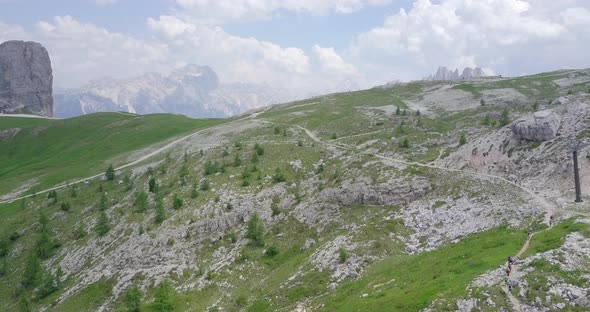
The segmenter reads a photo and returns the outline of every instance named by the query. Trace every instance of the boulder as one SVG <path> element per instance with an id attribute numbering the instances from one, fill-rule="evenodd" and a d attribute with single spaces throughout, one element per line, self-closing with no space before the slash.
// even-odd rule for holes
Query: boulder
<path id="1" fill-rule="evenodd" d="M 550 110 L 543 110 L 514 121 L 511 127 L 513 134 L 521 139 L 539 142 L 546 141 L 555 138 L 561 123 L 561 117 L 556 113 Z"/>
<path id="2" fill-rule="evenodd" d="M 561 96 L 551 102 L 551 105 L 565 105 L 569 103 L 569 101 L 567 97 Z"/>
<path id="3" fill-rule="evenodd" d="M 53 81 L 51 64 L 48 52 L 41 44 L 35 42 L 13 41 L 8 41 L 0 44 L 0 113 L 31 113 L 44 116 L 53 116 L 52 82 Z"/>

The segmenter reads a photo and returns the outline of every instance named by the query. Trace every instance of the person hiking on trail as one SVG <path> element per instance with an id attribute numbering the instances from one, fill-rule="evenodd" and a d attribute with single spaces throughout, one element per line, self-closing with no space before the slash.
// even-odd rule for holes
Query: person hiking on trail
<path id="1" fill-rule="evenodd" d="M 551 229 L 553 224 L 554 218 L 554 217 L 552 214 L 549 219 L 549 226 Z"/>
<path id="2" fill-rule="evenodd" d="M 507 274 L 505 275 L 509 277 L 511 272 L 510 268 L 507 268 L 505 272 Z"/>
<path id="3" fill-rule="evenodd" d="M 510 282 L 508 285 L 508 291 L 511 292 L 512 290 L 512 285 Z"/>
<path id="4" fill-rule="evenodd" d="M 513 256 L 508 256 L 508 262 L 511 266 L 512 265 L 514 261 L 512 257 Z"/>
<path id="5" fill-rule="evenodd" d="M 528 232 L 528 239 L 530 239 L 532 234 L 530 230 Z"/>
<path id="6" fill-rule="evenodd" d="M 505 285 L 508 285 L 509 280 L 509 276 L 507 275 L 504 276 L 504 281 Z"/>

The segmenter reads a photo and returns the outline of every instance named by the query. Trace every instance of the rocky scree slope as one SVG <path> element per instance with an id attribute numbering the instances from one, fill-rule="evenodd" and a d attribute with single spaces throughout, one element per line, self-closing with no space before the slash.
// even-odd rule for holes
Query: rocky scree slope
<path id="1" fill-rule="evenodd" d="M 190 137 L 166 153 L 117 174 L 114 180 L 93 180 L 58 191 L 55 197 L 40 196 L 2 207 L 7 215 L 1 222 L 7 230 L 10 269 L 0 284 L 0 296 L 14 311 L 21 297 L 40 309 L 67 311 L 79 304 L 98 311 L 123 309 L 129 288 L 136 286 L 143 292 L 142 307 L 157 308 L 157 288 L 168 280 L 174 290 L 172 306 L 179 309 L 242 311 L 247 310 L 321 311 L 332 296 L 353 300 L 379 302 L 390 295 L 378 291 L 391 284 L 402 303 L 424 296 L 420 308 L 443 301 L 454 305 L 455 295 L 408 293 L 412 286 L 396 283 L 396 276 L 373 276 L 375 266 L 392 261 L 410 260 L 440 250 L 452 250 L 457 241 L 468 241 L 475 235 L 498 235 L 505 229 L 525 235 L 529 226 L 539 226 L 546 214 L 545 200 L 553 207 L 561 207 L 560 220 L 569 216 L 573 207 L 559 205 L 570 192 L 565 176 L 557 169 L 569 138 L 584 136 L 589 125 L 581 108 L 587 100 L 584 92 L 568 95 L 569 89 L 558 88 L 552 91 L 564 96 L 572 106 L 553 107 L 553 98 L 531 97 L 531 103 L 539 99 L 544 102 L 537 109 L 513 103 L 515 93 L 527 99 L 527 92 L 500 85 L 501 92 L 484 84 L 506 84 L 505 79 L 486 82 L 472 81 L 473 92 L 445 83 L 415 83 L 322 97 L 271 108 Z M 44 269 L 55 274 L 61 269 L 62 286 L 43 298 L 37 294 L 41 286 L 25 288 L 16 297 L 8 290 L 21 283 L 25 263 L 41 236 L 42 222 L 35 222 L 41 212 L 48 216 L 49 233 L 61 243 L 43 262 Z M 500 120 L 504 108 L 512 121 L 540 109 L 552 109 L 563 118 L 557 136 L 540 144 L 525 140 L 511 132 L 510 123 L 491 125 L 486 119 Z M 464 107 L 450 106 L 449 89 L 463 97 Z M 356 290 L 356 281 L 387 278 L 384 282 Z M 509 308 L 509 301 L 492 298 L 493 308 Z M 543 182 L 556 181 L 544 190 L 536 189 Z M 588 287 L 585 280 L 575 276 L 576 284 Z M 100 294 L 90 301 L 86 296 L 98 290 Z M 483 250 L 472 258 L 490 257 Z M 459 294 L 468 284 L 453 286 Z M 583 182 L 590 177 L 588 170 L 582 170 Z M 436 276 L 427 276 L 430 283 L 437 283 Z M 569 231 L 547 231 L 565 236 Z M 102 233 L 105 218 L 110 228 Z M 569 72 L 551 79 L 565 79 Z M 559 248 L 561 235 L 553 239 Z M 563 250 L 566 259 L 572 248 Z M 575 206 L 582 212 L 588 206 Z M 462 299 L 471 302 L 467 293 Z"/>

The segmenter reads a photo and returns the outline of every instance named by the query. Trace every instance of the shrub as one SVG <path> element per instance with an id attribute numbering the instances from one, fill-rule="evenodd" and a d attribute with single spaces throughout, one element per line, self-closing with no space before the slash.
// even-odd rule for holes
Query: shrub
<path id="1" fill-rule="evenodd" d="M 303 141 L 302 140 L 298 140 L 297 145 L 300 147 L 304 146 L 303 145 Z"/>
<path id="2" fill-rule="evenodd" d="M 77 196 L 77 192 L 76 188 L 72 186 L 70 189 L 70 195 L 72 198 L 76 198 Z"/>
<path id="3" fill-rule="evenodd" d="M 102 211 L 100 215 L 96 226 L 95 229 L 99 236 L 103 236 L 107 234 L 110 230 L 111 226 L 109 222 L 108 217 L 105 211 Z"/>
<path id="4" fill-rule="evenodd" d="M 396 115 L 400 115 L 401 114 L 401 110 L 400 107 L 396 107 L 395 115 L 396 113 Z"/>
<path id="5" fill-rule="evenodd" d="M 274 183 L 278 183 L 285 182 L 286 180 L 286 178 L 280 169 L 280 168 L 277 167 L 273 176 L 272 179 Z"/>
<path id="6" fill-rule="evenodd" d="M 260 144 L 256 143 L 254 147 L 255 151 L 258 156 L 260 156 L 264 155 L 264 149 Z"/>
<path id="7" fill-rule="evenodd" d="M 161 224 L 166 218 L 165 208 L 164 207 L 162 198 L 159 195 L 156 199 L 156 208 L 155 223 L 157 224 Z"/>
<path id="8" fill-rule="evenodd" d="M 504 108 L 502 112 L 502 116 L 500 120 L 500 124 L 501 126 L 505 126 L 509 124 L 511 122 L 509 118 L 509 112 L 507 108 Z"/>
<path id="9" fill-rule="evenodd" d="M 242 148 L 242 144 L 240 142 L 236 142 L 235 141 L 234 146 L 236 149 L 241 150 Z"/>
<path id="10" fill-rule="evenodd" d="M 71 206 L 70 205 L 68 202 L 62 202 L 60 206 L 61 210 L 65 212 L 71 211 L 70 210 Z"/>
<path id="11" fill-rule="evenodd" d="M 459 144 L 462 145 L 463 145 L 467 143 L 467 139 L 465 134 L 463 133 L 462 133 L 459 140 Z"/>
<path id="12" fill-rule="evenodd" d="M 199 194 L 197 188 L 197 186 L 195 185 L 193 185 L 191 191 L 190 197 L 193 199 L 197 198 Z"/>
<path id="13" fill-rule="evenodd" d="M 481 106 L 485 106 L 485 104 L 486 104 L 484 99 L 482 99 L 484 98 L 480 99 L 480 104 Z"/>
<path id="14" fill-rule="evenodd" d="M 174 195 L 173 204 L 173 209 L 178 210 L 176 209 L 180 209 L 183 205 L 183 200 L 176 194 Z"/>
<path id="15" fill-rule="evenodd" d="M 50 235 L 48 231 L 43 231 L 40 235 L 36 243 L 35 248 L 37 256 L 42 259 L 47 259 L 52 256 L 54 248 L 56 247 L 53 240 Z"/>
<path id="16" fill-rule="evenodd" d="M 98 206 L 99 210 L 100 211 L 104 211 L 108 209 L 108 200 L 105 194 L 103 193 L 102 193 L 100 198 Z"/>
<path id="17" fill-rule="evenodd" d="M 174 307 L 173 305 L 172 292 L 173 292 L 172 288 L 167 280 L 163 280 L 156 291 L 154 301 L 155 310 L 160 312 L 164 312 L 173 311 Z"/>
<path id="18" fill-rule="evenodd" d="M 148 181 L 148 186 L 149 192 L 153 193 L 157 193 L 159 189 L 157 182 L 156 182 L 155 178 L 150 178 L 149 183 Z"/>
<path id="19" fill-rule="evenodd" d="M 252 240 L 255 245 L 260 246 L 264 245 L 263 239 L 264 231 L 264 226 L 263 222 L 259 217 L 257 213 L 254 213 L 251 217 L 247 224 L 247 230 L 246 237 Z"/>
<path id="20" fill-rule="evenodd" d="M 416 116 L 419 117 L 421 116 L 421 111 L 419 110 L 416 111 Z"/>
<path id="21" fill-rule="evenodd" d="M 236 153 L 233 164 L 234 167 L 238 167 L 241 166 L 242 162 L 240 156 L 237 154 Z"/>
<path id="22" fill-rule="evenodd" d="M 538 101 L 535 101 L 532 105 L 532 110 L 536 112 L 539 108 L 539 104 Z"/>
<path id="23" fill-rule="evenodd" d="M 348 257 L 348 253 L 345 248 L 340 247 L 338 250 L 339 258 L 340 263 L 345 263 L 347 261 Z"/>
<path id="24" fill-rule="evenodd" d="M 256 163 L 258 163 L 259 159 L 258 153 L 254 152 L 251 158 L 251 162 L 255 164 Z"/>
<path id="25" fill-rule="evenodd" d="M 399 146 L 402 148 L 409 148 L 410 146 L 409 140 L 406 138 L 402 139 L 404 140 L 400 140 Z"/>
<path id="26" fill-rule="evenodd" d="M 43 269 L 40 260 L 35 252 L 31 252 L 27 257 L 25 268 L 23 275 L 23 279 L 21 283 L 23 287 L 28 288 L 32 288 L 36 286 L 40 280 L 42 276 Z"/>
<path id="27" fill-rule="evenodd" d="M 228 234 L 228 237 L 231 243 L 236 243 L 237 241 L 237 234 L 234 232 L 232 232 Z"/>
<path id="28" fill-rule="evenodd" d="M 281 131 L 279 127 L 277 126 L 275 126 L 274 129 L 274 134 L 277 135 L 281 133 Z"/>
<path id="29" fill-rule="evenodd" d="M 332 133 L 331 138 L 333 140 L 337 139 L 337 134 L 336 133 Z"/>
<path id="30" fill-rule="evenodd" d="M 81 224 L 74 230 L 74 234 L 73 235 L 75 240 L 83 238 L 86 236 L 87 236 L 87 231 L 86 233 L 85 226 L 82 224 Z"/>
<path id="31" fill-rule="evenodd" d="M 0 240 L 0 257 L 3 257 L 7 255 L 8 254 L 10 245 L 9 240 L 3 238 L 1 239 Z"/>
<path id="32" fill-rule="evenodd" d="M 144 212 L 147 210 L 148 204 L 148 196 L 145 192 L 141 191 L 142 192 L 138 192 L 135 194 L 135 198 L 132 206 L 136 207 L 136 211 L 139 212 Z"/>
<path id="33" fill-rule="evenodd" d="M 208 180 L 204 179 L 203 179 L 201 183 L 201 187 L 200 187 L 202 191 L 208 191 L 210 188 L 210 182 Z"/>
<path id="34" fill-rule="evenodd" d="M 269 257 L 273 257 L 279 254 L 279 248 L 273 243 L 272 245 L 268 247 L 265 251 L 265 255 Z"/>
<path id="35" fill-rule="evenodd" d="M 229 151 L 226 149 L 228 148 L 224 148 L 224 149 L 222 153 L 222 157 L 225 157 L 229 156 Z"/>
<path id="36" fill-rule="evenodd" d="M 105 176 L 108 181 L 113 181 L 115 178 L 115 171 L 112 164 L 110 164 L 105 173 Z"/>
<path id="37" fill-rule="evenodd" d="M 271 205 L 272 216 L 274 216 L 272 217 L 279 215 L 281 211 L 278 205 L 278 203 L 274 202 Z"/>
<path id="38" fill-rule="evenodd" d="M 140 289 L 136 286 L 134 286 L 127 290 L 125 294 L 124 299 L 125 305 L 128 312 L 140 312 L 141 310 L 141 299 L 143 295 Z"/>

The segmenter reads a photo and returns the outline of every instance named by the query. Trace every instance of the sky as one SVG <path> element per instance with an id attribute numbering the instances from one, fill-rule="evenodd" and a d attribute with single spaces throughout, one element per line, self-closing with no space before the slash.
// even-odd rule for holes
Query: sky
<path id="1" fill-rule="evenodd" d="M 590 0 L 274 0 L 0 0 L 0 42 L 8 40 L 32 40 L 42 43 L 49 51 L 54 72 L 54 85 L 60 87 L 79 87 L 94 79 L 106 77 L 125 78 L 151 71 L 164 73 L 188 63 L 211 66 L 222 82 L 238 82 L 262 84 L 300 94 L 332 91 L 342 87 L 344 82 L 351 81 L 362 87 L 368 87 L 396 80 L 406 81 L 419 79 L 435 72 L 438 66 L 443 65 L 452 69 L 479 66 L 491 74 L 515 76 L 567 68 L 590 68 Z"/>

